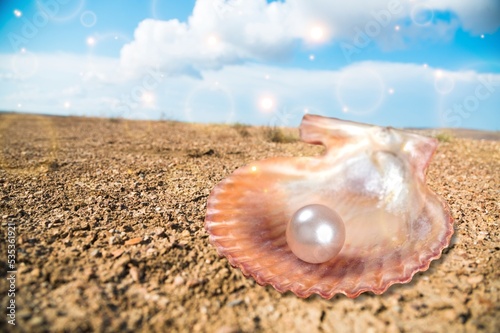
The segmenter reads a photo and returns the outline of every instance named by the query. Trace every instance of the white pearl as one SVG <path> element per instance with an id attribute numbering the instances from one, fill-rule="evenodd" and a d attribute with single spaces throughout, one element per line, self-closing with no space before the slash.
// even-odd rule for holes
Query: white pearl
<path id="1" fill-rule="evenodd" d="M 286 236 L 287 242 L 293 253 L 300 259 L 309 263 L 322 263 L 330 260 L 336 256 L 341 250 L 344 244 L 345 238 L 345 228 L 344 223 L 340 216 L 334 211 L 326 206 L 317 204 L 311 204 L 303 207 L 296 211 L 289 222 L 286 231 Z"/>

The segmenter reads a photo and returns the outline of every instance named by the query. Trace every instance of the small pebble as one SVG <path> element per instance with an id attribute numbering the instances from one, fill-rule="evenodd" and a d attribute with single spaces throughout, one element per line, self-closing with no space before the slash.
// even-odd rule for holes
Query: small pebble
<path id="1" fill-rule="evenodd" d="M 129 273 L 133 280 L 133 281 L 138 282 L 140 281 L 140 272 L 138 268 L 134 266 L 130 267 Z"/>
<path id="2" fill-rule="evenodd" d="M 137 237 L 126 241 L 125 244 L 126 245 L 136 245 L 142 242 L 143 238 L 144 237 Z"/>
<path id="3" fill-rule="evenodd" d="M 179 286 L 184 284 L 185 280 L 179 275 L 175 277 L 173 283 L 174 286 Z"/>
<path id="4" fill-rule="evenodd" d="M 228 308 L 229 307 L 233 307 L 238 305 L 244 302 L 243 301 L 242 299 L 237 299 L 232 301 L 231 301 L 227 303 Z"/>
<path id="5" fill-rule="evenodd" d="M 109 243 L 111 245 L 122 244 L 123 242 L 120 236 L 116 235 L 111 237 L 110 236 Z"/>

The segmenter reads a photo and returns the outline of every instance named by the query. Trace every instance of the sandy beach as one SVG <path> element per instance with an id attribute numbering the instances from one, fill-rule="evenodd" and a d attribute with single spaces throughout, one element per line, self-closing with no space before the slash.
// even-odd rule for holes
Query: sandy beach
<path id="1" fill-rule="evenodd" d="M 284 137 L 273 140 L 265 128 L 240 125 L 206 125 L 164 121 L 146 121 L 9 114 L 0 114 L 0 198 L 1 238 L 0 253 L 0 289 L 2 312 L 0 331 L 29 332 L 237 332 L 500 332 L 500 144 L 498 133 L 452 132 L 440 136 L 440 145 L 429 167 L 427 181 L 430 187 L 448 202 L 455 222 L 455 233 L 449 246 L 427 271 L 416 274 L 409 284 L 391 286 L 382 296 L 366 293 L 354 300 L 339 294 L 328 301 L 317 296 L 302 300 L 291 293 L 281 294 L 269 286 L 260 286 L 218 256 L 203 226 L 208 195 L 214 186 L 237 168 L 254 161 L 276 156 L 304 156 L 321 154 L 322 148 L 297 141 L 298 129 L 286 129 Z M 16 254 L 15 326 L 8 325 L 5 314 L 8 303 L 7 229 L 15 224 Z M 437 131 L 422 131 L 435 136 Z"/>

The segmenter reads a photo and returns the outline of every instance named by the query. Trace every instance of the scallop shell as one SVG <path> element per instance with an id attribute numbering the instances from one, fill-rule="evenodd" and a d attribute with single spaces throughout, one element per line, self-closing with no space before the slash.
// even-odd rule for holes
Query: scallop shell
<path id="1" fill-rule="evenodd" d="M 308 143 L 325 145 L 326 151 L 322 156 L 312 157 L 273 158 L 252 163 L 237 170 L 214 188 L 208 200 L 205 224 L 210 240 L 220 255 L 225 256 L 232 266 L 240 268 L 244 275 L 251 276 L 261 285 L 269 284 L 281 292 L 291 291 L 300 297 L 307 297 L 314 293 L 328 299 L 339 293 L 354 298 L 367 291 L 380 295 L 393 283 L 408 283 L 416 272 L 428 269 L 431 261 L 440 257 L 442 250 L 449 244 L 453 231 L 453 222 L 447 204 L 426 185 L 425 171 L 437 146 L 437 140 L 404 131 L 312 115 L 305 115 L 300 126 L 301 139 Z M 308 204 L 323 204 L 335 210 L 344 220 L 346 232 L 345 245 L 336 257 L 322 264 L 311 264 L 298 259 L 291 251 L 286 241 L 286 225 L 295 211 Z"/>

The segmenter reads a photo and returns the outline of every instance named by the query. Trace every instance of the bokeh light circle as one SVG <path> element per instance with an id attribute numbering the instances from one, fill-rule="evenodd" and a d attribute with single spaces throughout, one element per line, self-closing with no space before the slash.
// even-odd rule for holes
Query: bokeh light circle
<path id="1" fill-rule="evenodd" d="M 91 11 L 87 10 L 80 15 L 80 21 L 83 26 L 87 28 L 93 27 L 97 22 L 97 17 L 95 13 Z"/>
<path id="2" fill-rule="evenodd" d="M 435 75 L 434 81 L 434 85 L 435 89 L 438 93 L 443 95 L 448 94 L 454 89 L 455 83 L 454 79 L 452 78 L 450 74 L 440 72 L 440 73 Z"/>
<path id="3" fill-rule="evenodd" d="M 269 126 L 287 127 L 291 127 L 295 128 L 299 126 L 304 115 L 309 114 L 321 115 L 323 114 L 320 110 L 315 107 L 308 105 L 300 104 L 289 107 L 285 107 L 275 112 L 272 116 L 270 121 Z"/>
<path id="4" fill-rule="evenodd" d="M 153 115 L 151 113 L 144 110 L 137 109 L 135 110 L 130 110 L 124 114 L 121 118 L 124 118 L 122 124 L 124 129 L 127 136 L 135 138 L 145 138 L 149 137 L 152 131 L 154 119 Z"/>
<path id="5" fill-rule="evenodd" d="M 11 64 L 12 70 L 15 76 L 19 78 L 24 79 L 32 76 L 38 71 L 39 63 L 38 59 L 36 55 L 30 52 L 24 51 L 16 54 L 12 56 Z"/>
<path id="6" fill-rule="evenodd" d="M 99 52 L 99 50 L 106 49 L 107 53 L 111 49 L 116 49 L 116 55 L 118 56 L 121 49 L 125 43 L 130 43 L 131 39 L 123 33 L 115 31 L 108 31 L 110 32 L 98 33 L 94 34 L 86 38 L 85 42 L 89 46 L 88 49 L 90 55 Z M 89 38 L 92 38 L 93 42 L 89 44 Z"/>
<path id="7" fill-rule="evenodd" d="M 76 1 L 72 0 L 65 0 L 47 1 L 37 0 L 36 3 L 39 10 L 47 14 L 50 19 L 57 22 L 63 22 L 71 20 L 75 18 L 85 6 L 85 0 L 80 0 Z"/>
<path id="8" fill-rule="evenodd" d="M 267 94 L 264 95 L 260 96 L 257 101 L 257 106 L 260 111 L 264 113 L 271 113 L 277 110 L 277 101 L 275 97 L 271 95 Z"/>
<path id="9" fill-rule="evenodd" d="M 385 90 L 385 85 L 380 75 L 377 72 L 360 67 L 358 68 L 351 68 L 343 72 L 338 81 L 336 93 L 339 104 L 340 102 L 342 112 L 358 115 L 366 115 L 376 111 L 383 101 L 386 89 Z"/>
<path id="10" fill-rule="evenodd" d="M 416 4 L 412 9 L 410 15 L 413 23 L 419 26 L 427 26 L 431 24 L 434 18 L 434 11 L 428 6 L 424 4 Z"/>
<path id="11" fill-rule="evenodd" d="M 153 19 L 160 20 L 167 20 L 172 18 L 172 14 L 165 10 L 162 10 L 161 5 L 164 4 L 169 1 L 174 2 L 174 0 L 152 0 L 151 3 L 151 15 Z"/>
<path id="12" fill-rule="evenodd" d="M 235 113 L 235 104 L 234 99 L 230 91 L 225 87 L 219 83 L 215 84 L 205 83 L 200 85 L 191 91 L 186 99 L 184 109 L 184 116 L 187 121 L 192 122 L 215 123 L 224 123 L 229 124 L 234 121 Z"/>

